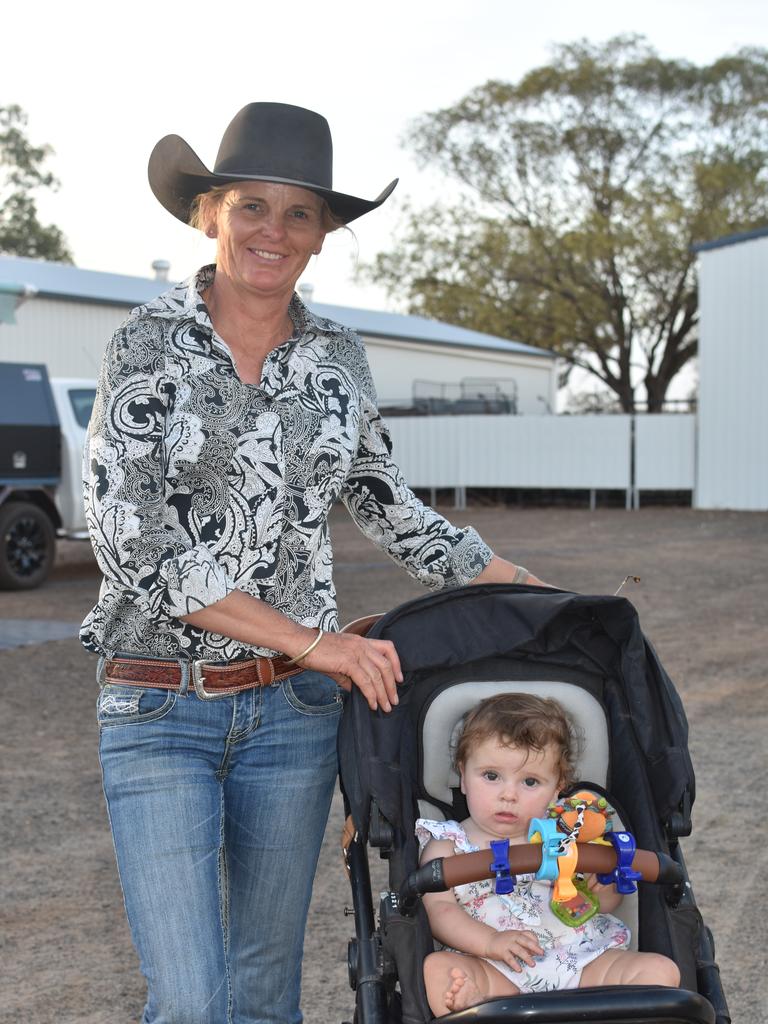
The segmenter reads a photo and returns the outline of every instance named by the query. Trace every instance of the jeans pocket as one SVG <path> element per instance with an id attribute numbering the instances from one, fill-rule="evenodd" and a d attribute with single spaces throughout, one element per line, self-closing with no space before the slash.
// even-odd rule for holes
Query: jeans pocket
<path id="1" fill-rule="evenodd" d="M 284 680 L 281 685 L 287 702 L 298 712 L 308 715 L 325 715 L 341 713 L 342 708 L 342 692 L 334 680 L 324 674 L 312 671 L 304 671 L 302 673 Z"/>
<path id="2" fill-rule="evenodd" d="M 122 686 L 118 684 L 106 684 L 100 691 L 97 703 L 97 717 L 100 728 L 124 725 L 136 725 L 158 720 L 167 714 L 175 705 L 178 696 L 176 692 L 153 688 L 142 688 L 131 686 Z"/>

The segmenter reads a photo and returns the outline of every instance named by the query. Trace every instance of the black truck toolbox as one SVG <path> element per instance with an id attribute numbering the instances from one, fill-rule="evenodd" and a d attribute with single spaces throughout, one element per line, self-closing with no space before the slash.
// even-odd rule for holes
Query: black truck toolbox
<path id="1" fill-rule="evenodd" d="M 45 365 L 25 363 L 0 363 L 0 483 L 16 485 L 27 483 L 31 486 L 51 485 L 59 482 L 61 471 L 61 438 L 59 421 Z"/>

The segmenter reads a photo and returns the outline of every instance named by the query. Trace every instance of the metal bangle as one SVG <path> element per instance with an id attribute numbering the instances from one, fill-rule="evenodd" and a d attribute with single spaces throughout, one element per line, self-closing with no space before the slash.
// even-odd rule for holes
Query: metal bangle
<path id="1" fill-rule="evenodd" d="M 286 666 L 290 666 L 298 663 L 302 660 L 315 649 L 324 635 L 324 630 L 318 627 L 318 633 L 317 635 L 306 649 L 298 655 L 286 662 Z"/>

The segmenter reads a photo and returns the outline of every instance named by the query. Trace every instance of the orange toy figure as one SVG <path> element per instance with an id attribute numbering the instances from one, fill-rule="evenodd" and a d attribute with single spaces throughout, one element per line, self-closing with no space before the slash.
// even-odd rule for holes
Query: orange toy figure
<path id="1" fill-rule="evenodd" d="M 588 790 L 581 790 L 573 794 L 550 804 L 548 810 L 549 817 L 557 819 L 557 829 L 569 836 L 576 832 L 574 842 L 607 842 L 602 838 L 605 832 L 610 831 L 612 827 L 610 819 L 614 811 L 605 798 Z"/>

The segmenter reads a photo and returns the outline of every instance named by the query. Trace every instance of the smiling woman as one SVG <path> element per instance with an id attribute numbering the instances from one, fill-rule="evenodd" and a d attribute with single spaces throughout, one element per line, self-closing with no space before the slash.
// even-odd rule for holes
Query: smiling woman
<path id="1" fill-rule="evenodd" d="M 293 291 L 297 280 L 328 232 L 380 206 L 397 182 L 371 201 L 332 189 L 330 132 L 324 117 L 299 107 L 253 102 L 237 115 L 225 132 L 212 173 L 179 136 L 165 136 L 150 155 L 149 184 L 166 210 L 217 240 L 216 263 L 130 315 L 106 350 L 88 437 L 86 500 L 88 525 L 104 579 L 98 603 L 82 626 L 83 644 L 101 656 L 100 748 L 104 785 L 128 916 L 149 989 L 143 1024 L 223 1024 L 224 1020 L 297 1024 L 303 936 L 313 877 L 336 775 L 335 737 L 345 690 L 358 686 L 373 710 L 391 711 L 403 673 L 393 644 L 338 631 L 328 518 L 333 505 L 342 500 L 362 531 L 426 586 L 437 588 L 488 580 L 532 580 L 525 570 L 496 558 L 472 528 L 458 529 L 415 497 L 392 459 L 390 438 L 380 416 L 362 341 L 352 330 L 314 315 Z"/>

